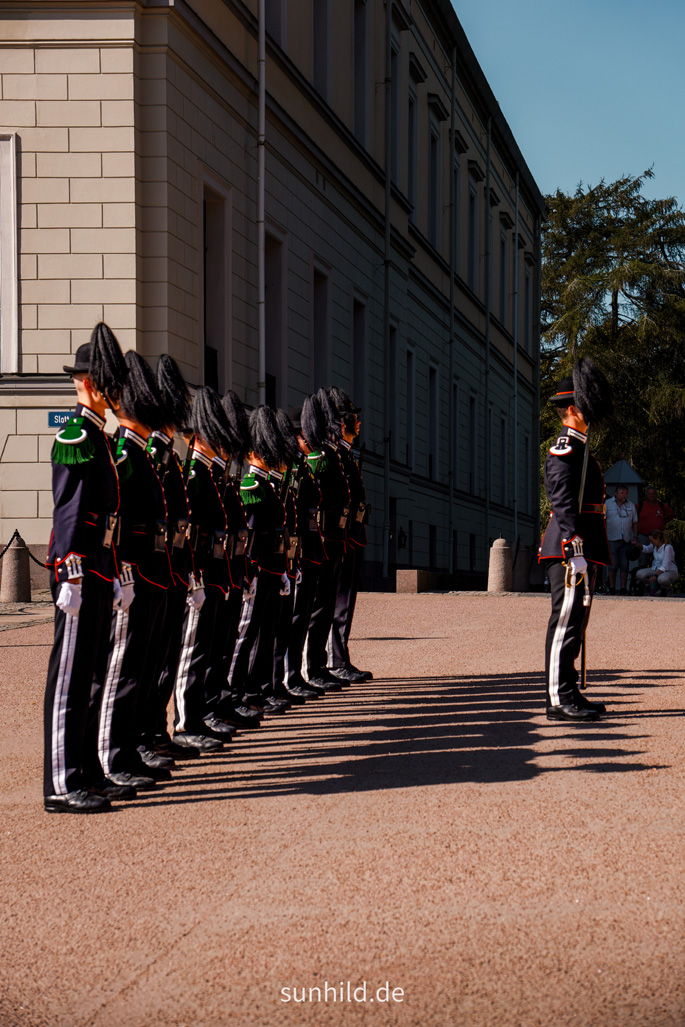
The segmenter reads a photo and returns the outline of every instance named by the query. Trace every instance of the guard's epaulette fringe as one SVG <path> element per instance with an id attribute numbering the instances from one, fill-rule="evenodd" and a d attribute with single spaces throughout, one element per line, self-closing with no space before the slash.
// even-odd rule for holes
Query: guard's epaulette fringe
<path id="1" fill-rule="evenodd" d="M 243 479 L 240 486 L 240 496 L 244 505 L 249 505 L 259 503 L 263 497 L 261 484 L 254 474 L 246 474 Z"/>
<path id="2" fill-rule="evenodd" d="M 55 440 L 53 444 L 51 456 L 53 463 L 67 466 L 88 463 L 95 457 L 95 447 L 92 440 L 88 435 L 83 426 L 85 418 L 75 417 L 69 420 L 66 425 L 57 432 Z"/>
<path id="3" fill-rule="evenodd" d="M 116 468 L 120 483 L 126 481 L 131 475 L 133 470 L 126 445 L 126 439 L 120 438 L 117 443 L 115 459 Z"/>

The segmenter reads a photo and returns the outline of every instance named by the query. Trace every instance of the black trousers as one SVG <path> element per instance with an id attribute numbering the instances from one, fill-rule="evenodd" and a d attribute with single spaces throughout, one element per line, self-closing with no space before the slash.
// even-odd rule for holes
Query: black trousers
<path id="1" fill-rule="evenodd" d="M 274 681 L 277 686 L 283 679 L 288 687 L 300 686 L 304 684 L 302 673 L 303 656 L 321 565 L 302 560 L 301 565 L 302 579 L 294 588 L 289 633 L 286 638 L 284 630 L 279 632 L 276 645 L 278 651 L 275 660 L 275 674 Z M 283 678 L 279 678 L 282 669 Z"/>
<path id="2" fill-rule="evenodd" d="M 231 712 L 241 701 L 242 697 L 233 691 L 229 683 L 229 675 L 236 643 L 242 610 L 242 588 L 232 588 L 217 613 L 216 629 L 222 644 L 217 650 L 216 658 L 209 668 L 205 684 L 206 715 L 211 714 L 221 717 L 222 712 Z"/>
<path id="3" fill-rule="evenodd" d="M 117 610 L 113 613 L 111 628 L 111 650 L 101 704 L 98 739 L 98 756 L 104 774 L 131 772 L 139 767 L 140 761 L 137 749 L 143 729 L 143 717 L 157 690 L 158 649 L 161 643 L 164 613 L 166 602 L 166 590 L 155 585 L 135 573 L 135 598 L 127 611 Z"/>
<path id="4" fill-rule="evenodd" d="M 577 692 L 578 673 L 574 663 L 580 652 L 583 636 L 590 616 L 590 607 L 583 604 L 585 589 L 584 580 L 571 589 L 565 585 L 566 570 L 561 561 L 549 561 L 547 570 L 551 588 L 552 609 L 547 630 L 545 660 L 547 705 L 562 705 L 574 703 Z M 588 563 L 588 585 L 591 598 L 594 593 L 597 576 L 597 564 Z"/>
<path id="5" fill-rule="evenodd" d="M 344 543 L 326 541 L 328 560 L 320 567 L 304 651 L 304 659 L 305 679 L 326 668 L 328 659 L 327 654 L 327 643 L 333 620 L 338 585 L 344 553 Z"/>
<path id="6" fill-rule="evenodd" d="M 329 669 L 340 669 L 350 664 L 349 647 L 349 638 L 355 609 L 364 550 L 360 547 L 352 546 L 343 558 L 334 605 L 334 615 L 327 645 L 328 665 Z"/>
<path id="7" fill-rule="evenodd" d="M 222 639 L 217 628 L 217 620 L 226 601 L 224 592 L 216 586 L 207 586 L 205 600 L 200 611 L 186 605 L 183 628 L 183 640 L 174 687 L 175 711 L 174 725 L 176 731 L 195 734 L 206 734 L 204 719 L 207 714 L 205 686 L 208 669 L 216 663 L 222 644 Z"/>
<path id="8" fill-rule="evenodd" d="M 142 728 L 140 742 L 145 749 L 152 749 L 156 742 L 168 739 L 167 722 L 167 709 L 172 693 L 183 641 L 183 625 L 188 587 L 174 578 L 174 583 L 166 590 L 155 677 L 156 685 L 150 689 L 149 699 L 141 713 Z"/>
<path id="9" fill-rule="evenodd" d="M 271 694 L 271 683 L 273 668 L 273 648 L 281 601 L 280 590 L 282 586 L 280 576 L 260 570 L 256 578 L 256 593 L 243 601 L 239 629 L 230 670 L 229 689 L 241 696 L 241 701 L 248 705 L 258 704 L 261 699 Z"/>
<path id="10" fill-rule="evenodd" d="M 285 683 L 286 673 L 286 660 L 292 631 L 296 589 L 295 583 L 291 579 L 291 590 L 289 595 L 281 597 L 281 601 L 278 622 L 274 638 L 272 680 L 272 689 L 277 690 Z"/>
<path id="11" fill-rule="evenodd" d="M 82 605 L 76 619 L 55 608 L 54 641 L 49 661 L 44 704 L 44 795 L 62 794 L 91 785 L 98 778 L 97 726 L 102 684 L 107 660 L 113 597 L 113 583 L 88 572 L 82 581 Z M 57 599 L 61 585 L 51 574 L 52 599 Z"/>

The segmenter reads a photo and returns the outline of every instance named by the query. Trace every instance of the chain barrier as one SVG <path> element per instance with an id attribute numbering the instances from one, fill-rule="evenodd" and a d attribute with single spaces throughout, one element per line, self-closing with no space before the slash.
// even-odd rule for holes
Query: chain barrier
<path id="1" fill-rule="evenodd" d="M 6 545 L 0 553 L 0 559 L 1 561 L 15 539 L 22 541 L 21 536 L 17 528 Z M 45 564 L 33 555 L 24 542 L 24 544 L 30 559 L 38 566 L 45 570 Z"/>

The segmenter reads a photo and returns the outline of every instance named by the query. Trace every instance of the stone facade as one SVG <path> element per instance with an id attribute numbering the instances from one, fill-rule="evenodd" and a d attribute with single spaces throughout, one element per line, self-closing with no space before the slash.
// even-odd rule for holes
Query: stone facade
<path id="1" fill-rule="evenodd" d="M 50 413 L 71 409 L 73 394 L 60 369 L 101 318 L 108 322 L 123 345 L 151 358 L 166 350 L 179 361 L 192 385 L 206 380 L 256 403 L 263 373 L 269 397 L 287 408 L 320 384 L 340 383 L 363 407 L 366 474 L 373 511 L 367 569 L 378 576 L 386 565 L 485 572 L 488 540 L 501 534 L 532 544 L 537 530 L 537 413 L 540 195 L 447 0 L 393 1 L 391 22 L 381 0 L 267 0 L 266 94 L 266 365 L 259 367 L 257 299 L 258 41 L 257 0 L 190 0 L 174 4 L 129 1 L 45 3 L 0 3 L 0 204 L 16 194 L 18 246 L 3 219 L 0 259 L 7 269 L 13 251 L 18 257 L 17 317 L 0 335 L 0 540 L 18 528 L 32 547 L 46 544 L 50 529 Z M 0 309 L 14 306 L 4 278 Z M 391 127 L 386 134 L 386 77 Z M 389 201 L 390 231 L 386 237 L 386 196 Z"/>

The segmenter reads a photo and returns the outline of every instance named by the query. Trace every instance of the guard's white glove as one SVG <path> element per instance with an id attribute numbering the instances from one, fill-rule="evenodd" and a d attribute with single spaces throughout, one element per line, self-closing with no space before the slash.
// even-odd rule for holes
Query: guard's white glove
<path id="1" fill-rule="evenodd" d="M 574 556 L 570 558 L 570 567 L 572 576 L 579 577 L 587 572 L 587 560 L 582 556 Z"/>
<path id="2" fill-rule="evenodd" d="M 295 579 L 295 584 L 296 586 L 301 584 L 303 578 L 302 569 L 298 568 Z"/>
<path id="3" fill-rule="evenodd" d="M 288 575 L 284 572 L 281 576 L 281 583 L 280 596 L 286 596 L 290 595 L 291 588 L 291 584 Z"/>
<path id="4" fill-rule="evenodd" d="M 76 583 L 68 581 L 62 583 L 58 597 L 56 601 L 56 606 L 64 613 L 68 616 L 75 618 L 78 616 L 82 602 L 82 586 L 81 582 Z"/>
<path id="5" fill-rule="evenodd" d="M 186 601 L 187 605 L 193 610 L 200 611 L 205 601 L 206 596 L 204 588 L 198 583 L 192 574 L 190 576 L 190 589 Z"/>
<path id="6" fill-rule="evenodd" d="M 243 594 L 242 596 L 243 602 L 249 602 L 255 598 L 257 587 L 257 579 L 256 575 L 249 583 L 246 579 L 243 584 Z"/>

